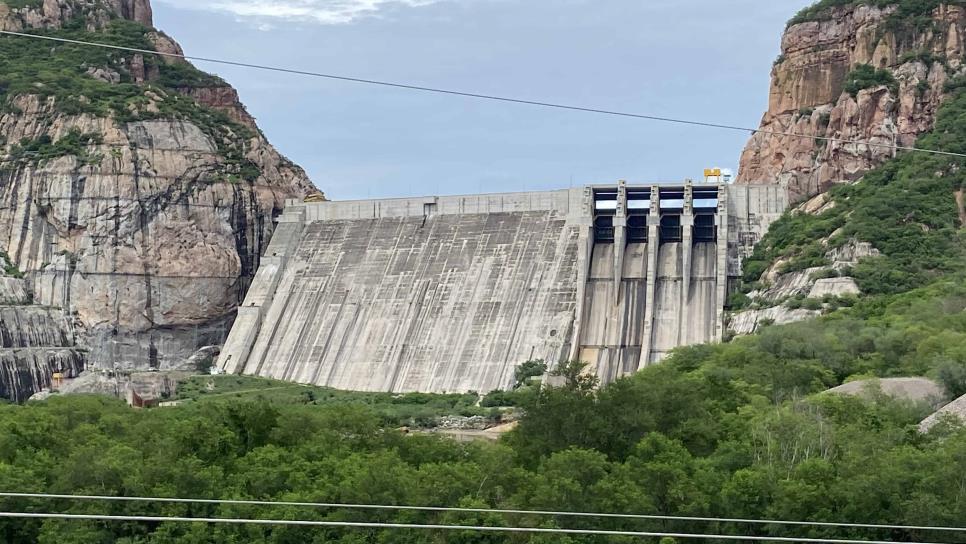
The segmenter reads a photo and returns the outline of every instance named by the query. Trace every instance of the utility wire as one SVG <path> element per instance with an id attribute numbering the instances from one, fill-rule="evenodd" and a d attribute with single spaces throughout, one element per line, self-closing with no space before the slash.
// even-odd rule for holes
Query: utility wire
<path id="1" fill-rule="evenodd" d="M 462 91 L 380 80 L 369 79 L 326 73 L 210 58 L 78 40 L 11 31 L 0 31 L 2 35 L 17 36 L 71 44 L 126 51 L 138 53 L 240 67 L 364 84 L 503 102 L 647 120 L 728 130 L 825 141 L 934 154 L 947 156 L 966 157 L 965 153 L 960 153 L 891 144 L 881 144 L 864 141 L 779 131 L 773 131 L 723 124 L 579 106 Z"/>
<path id="2" fill-rule="evenodd" d="M 472 508 L 358 504 L 282 501 L 174 498 L 166 497 L 135 497 L 34 493 L 0 492 L 0 497 L 22 498 L 59 499 L 95 501 L 148 502 L 173 503 L 244 505 L 255 506 L 283 506 L 372 510 L 389 510 L 470 513 L 484 513 L 572 517 L 678 521 L 734 523 L 849 528 L 966 532 L 966 527 L 917 526 L 903 525 L 822 522 L 706 517 L 578 512 L 507 509 Z"/>
<path id="3" fill-rule="evenodd" d="M 176 522 L 223 524 L 240 524 L 356 528 L 397 529 L 412 529 L 506 533 L 528 533 L 643 537 L 669 537 L 674 538 L 737 541 L 776 542 L 787 542 L 811 544 L 895 544 L 895 541 L 805 538 L 793 537 L 758 536 L 629 531 L 524 527 L 505 527 L 460 525 L 359 522 L 234 518 L 180 517 L 164 516 L 72 514 L 54 513 L 0 512 L 0 518 L 49 519 L 107 521 Z M 942 543 L 917 542 L 913 544 L 944 544 Z"/>

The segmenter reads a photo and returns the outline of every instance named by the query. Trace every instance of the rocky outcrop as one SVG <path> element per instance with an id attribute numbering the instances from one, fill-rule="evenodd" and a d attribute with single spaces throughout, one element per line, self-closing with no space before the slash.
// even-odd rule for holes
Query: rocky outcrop
<path id="1" fill-rule="evenodd" d="M 7 97 L 0 124 L 7 157 L 0 174 L 0 245 L 24 274 L 34 301 L 73 322 L 78 345 L 87 350 L 88 361 L 93 367 L 170 368 L 181 364 L 200 347 L 221 344 L 270 238 L 285 200 L 315 191 L 302 170 L 280 155 L 264 138 L 230 86 L 210 77 L 180 85 L 159 82 L 159 61 L 132 54 L 117 65 L 90 67 L 81 75 L 108 84 L 140 84 L 144 92 L 132 99 L 124 116 L 75 111 L 61 107 L 56 96 L 22 94 Z M 150 26 L 151 10 L 148 0 L 47 0 L 38 8 L 11 9 L 0 2 L 0 28 L 57 28 L 72 17 L 83 16 L 88 30 L 97 30 L 118 17 Z M 20 141 L 76 141 L 80 144 L 38 160 L 16 147 Z M 179 52 L 180 48 L 170 37 L 146 28 L 148 40 L 159 50 Z M 10 396 L 18 399 L 30 395 L 21 378 L 0 376 L 0 383 L 26 390 Z M 60 363 L 54 361 L 33 369 L 47 373 Z M 226 113 L 227 118 L 204 113 L 216 110 Z M 12 291 L 0 283 L 0 295 Z"/>
<path id="2" fill-rule="evenodd" d="M 153 25 L 153 12 L 149 0 L 42 0 L 33 5 L 29 3 L 24 8 L 11 7 L 5 2 L 0 4 L 0 30 L 47 29 L 55 29 L 62 28 L 66 22 L 82 17 L 88 29 L 100 28 L 106 25 L 111 18 L 118 17 L 136 22 L 149 27 Z"/>
<path id="3" fill-rule="evenodd" d="M 854 279 L 845 274 L 862 259 L 879 255 L 878 251 L 868 243 L 851 239 L 839 247 L 830 249 L 824 254 L 828 265 L 787 272 L 782 271 L 788 263 L 788 259 L 778 259 L 761 276 L 762 287 L 747 294 L 753 305 L 750 309 L 736 312 L 729 317 L 728 327 L 731 333 L 738 335 L 752 334 L 767 324 L 785 324 L 805 320 L 821 315 L 823 310 L 832 309 L 837 305 L 830 299 L 859 296 L 861 292 Z M 812 302 L 811 309 L 800 307 L 804 302 Z M 797 211 L 801 213 L 804 203 Z M 829 243 L 826 238 L 822 243 Z"/>
<path id="4" fill-rule="evenodd" d="M 941 385 L 930 379 L 922 377 L 903 377 L 899 378 L 876 378 L 855 380 L 828 390 L 829 393 L 866 397 L 870 398 L 882 394 L 898 399 L 929 405 L 934 409 L 942 405 L 947 397 Z"/>
<path id="5" fill-rule="evenodd" d="M 86 359 L 85 353 L 76 347 L 72 323 L 64 313 L 58 309 L 33 304 L 33 298 L 26 281 L 4 254 L 0 253 L 0 397 L 18 401 L 26 400 L 33 392 L 49 387 L 55 372 L 67 378 L 76 376 L 83 370 Z"/>
<path id="6" fill-rule="evenodd" d="M 761 309 L 755 309 L 738 312 L 730 316 L 728 323 L 728 328 L 731 333 L 737 335 L 747 335 L 755 333 L 764 326 L 787 324 L 810 319 L 821 315 L 821 311 L 802 309 L 790 309 L 783 306 L 777 306 Z"/>
<path id="7" fill-rule="evenodd" d="M 955 425 L 962 425 L 966 424 L 966 394 L 947 404 L 923 420 L 919 425 L 920 432 L 927 432 L 935 426 L 943 422 L 948 422 Z"/>
<path id="8" fill-rule="evenodd" d="M 178 89 L 179 92 L 192 98 L 200 104 L 217 109 L 224 112 L 234 121 L 252 128 L 257 128 L 255 121 L 241 103 L 236 90 L 228 86 L 217 86 L 215 87 L 183 87 Z"/>
<path id="9" fill-rule="evenodd" d="M 742 154 L 737 183 L 780 183 L 787 187 L 793 201 L 806 199 L 835 183 L 857 180 L 863 173 L 894 156 L 893 145 L 911 146 L 919 135 L 931 129 L 948 80 L 961 72 L 966 36 L 966 7 L 942 5 L 931 13 L 931 24 L 919 25 L 892 16 L 896 8 L 859 4 L 830 8 L 827 18 L 790 25 L 782 38 L 781 53 L 772 70 L 768 109 Z M 843 89 L 849 72 L 862 64 L 889 71 L 896 81 L 895 85 L 877 85 L 857 91 L 854 96 Z M 824 137 L 858 141 L 854 143 L 816 139 Z M 804 138 L 780 133 L 802 134 Z"/>

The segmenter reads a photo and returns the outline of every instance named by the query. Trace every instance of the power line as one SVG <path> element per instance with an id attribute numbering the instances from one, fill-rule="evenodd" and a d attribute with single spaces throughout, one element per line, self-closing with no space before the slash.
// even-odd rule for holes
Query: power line
<path id="1" fill-rule="evenodd" d="M 770 542 L 787 542 L 811 544 L 895 544 L 895 541 L 802 538 L 794 537 L 731 535 L 628 531 L 584 529 L 569 529 L 526 527 L 505 527 L 462 525 L 361 522 L 235 518 L 179 517 L 172 516 L 110 515 L 47 513 L 0 512 L 0 518 L 48 519 L 105 521 L 180 522 L 194 523 L 271 525 L 294 526 L 350 528 L 398 529 L 410 529 L 515 533 L 565 534 L 574 535 L 649 537 L 666 537 L 688 539 Z M 915 542 L 914 544 L 944 544 L 942 543 Z"/>
<path id="2" fill-rule="evenodd" d="M 737 518 L 702 517 L 636 514 L 577 512 L 536 510 L 445 507 L 332 503 L 312 502 L 214 499 L 177 498 L 165 497 L 137 497 L 33 493 L 0 492 L 0 497 L 82 500 L 89 501 L 149 502 L 172 503 L 245 505 L 250 506 L 283 506 L 372 510 L 391 510 L 466 513 L 491 513 L 500 514 L 603 518 L 700 522 L 739 523 L 753 524 L 873 529 L 966 532 L 966 527 L 919 526 L 905 525 L 796 521 Z"/>
<path id="3" fill-rule="evenodd" d="M 966 157 L 965 153 L 960 153 L 891 144 L 880 144 L 866 141 L 810 135 L 790 132 L 764 130 L 739 126 L 612 110 L 485 94 L 403 83 L 355 77 L 296 69 L 165 52 L 57 37 L 10 31 L 0 31 L 2 35 L 32 38 L 70 44 L 104 48 L 188 60 L 314 77 L 340 81 L 372 85 L 487 100 L 590 113 L 728 130 L 825 141 L 934 154 L 947 156 Z"/>

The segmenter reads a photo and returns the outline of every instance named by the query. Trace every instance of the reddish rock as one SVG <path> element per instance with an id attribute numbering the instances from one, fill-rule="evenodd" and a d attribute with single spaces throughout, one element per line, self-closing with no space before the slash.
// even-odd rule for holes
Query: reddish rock
<path id="1" fill-rule="evenodd" d="M 790 26 L 783 37 L 780 56 L 773 67 L 768 109 L 762 119 L 759 132 L 753 135 L 742 153 L 737 179 L 739 183 L 779 183 L 787 186 L 793 202 L 821 193 L 832 184 L 853 181 L 894 155 L 894 144 L 912 146 L 918 136 L 932 128 L 938 107 L 943 98 L 943 85 L 951 75 L 940 61 L 928 65 L 912 57 L 921 52 L 947 59 L 948 70 L 957 70 L 962 63 L 964 52 L 963 36 L 966 29 L 966 10 L 957 6 L 942 6 L 933 11 L 934 29 L 896 34 L 888 30 L 885 24 L 894 7 L 882 8 L 861 5 L 834 8 L 828 20 L 801 23 Z M 885 86 L 862 90 L 854 97 L 843 91 L 845 76 L 860 63 L 890 70 L 899 84 L 894 91 Z M 824 137 L 861 142 L 823 141 L 815 137 Z M 802 134 L 805 138 L 775 133 Z"/>

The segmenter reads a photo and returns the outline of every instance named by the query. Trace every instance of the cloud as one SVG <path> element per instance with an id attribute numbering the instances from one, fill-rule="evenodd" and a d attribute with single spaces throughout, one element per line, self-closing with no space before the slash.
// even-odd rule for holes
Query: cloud
<path id="1" fill-rule="evenodd" d="M 215 0 L 200 2 L 196 0 L 160 0 L 164 3 L 182 9 L 205 10 L 232 14 L 240 18 L 256 20 L 260 27 L 271 27 L 271 21 L 286 21 L 313 22 L 323 24 L 345 24 L 367 17 L 378 16 L 380 11 L 394 7 L 421 7 L 437 3 L 443 0 Z"/>

